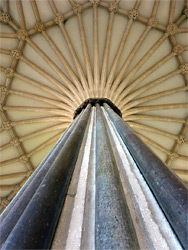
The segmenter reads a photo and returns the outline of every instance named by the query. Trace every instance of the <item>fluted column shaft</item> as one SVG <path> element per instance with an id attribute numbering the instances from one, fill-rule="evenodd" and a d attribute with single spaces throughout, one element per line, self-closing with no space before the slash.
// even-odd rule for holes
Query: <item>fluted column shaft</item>
<path id="1" fill-rule="evenodd" d="M 56 157 L 72 132 L 78 120 L 78 117 L 67 130 L 64 134 L 56 144 L 53 149 L 34 172 L 27 182 L 22 188 L 6 209 L 1 215 L 0 220 L 1 222 L 0 227 L 1 235 L 0 239 L 1 245 L 4 243 L 20 217 L 29 203 L 38 188 L 41 183 L 42 180 L 45 176 L 49 170 Z"/>
<path id="2" fill-rule="evenodd" d="M 95 233 L 96 249 L 138 249 L 139 247 L 136 234 L 134 228 L 131 217 L 129 209 L 126 203 L 125 197 L 122 189 L 117 166 L 116 163 L 111 146 L 108 135 L 104 115 L 100 106 L 97 103 L 96 108 L 96 216 Z"/>
<path id="3" fill-rule="evenodd" d="M 89 105 L 80 117 L 78 122 L 66 142 L 55 157 L 50 163 L 50 169 L 44 177 L 38 188 L 35 192 L 32 198 L 20 217 L 3 246 L 2 249 L 49 249 L 52 241 L 55 230 L 67 190 L 79 151 L 80 146 L 84 135 L 91 109 L 91 105 Z"/>
<path id="4" fill-rule="evenodd" d="M 127 147 L 137 165 L 145 179 L 155 196 L 159 204 L 180 241 L 183 247 L 187 250 L 188 244 L 188 194 L 187 189 L 181 181 L 149 148 L 145 145 L 125 122 L 106 104 L 103 105 L 105 109 L 118 132 L 124 143 Z"/>
<path id="5" fill-rule="evenodd" d="M 149 249 L 163 247 L 181 249 L 179 241 L 186 250 L 187 244 L 187 190 L 181 182 L 146 146 L 134 133 L 126 123 L 109 106 L 104 101 L 100 102 L 88 100 L 79 110 L 77 118 L 34 173 L 3 215 L 0 227 L 1 231 L 1 243 L 2 249 L 56 249 L 72 249 L 76 250 L 85 249 Z M 179 240 L 174 236 L 173 229 Z"/>

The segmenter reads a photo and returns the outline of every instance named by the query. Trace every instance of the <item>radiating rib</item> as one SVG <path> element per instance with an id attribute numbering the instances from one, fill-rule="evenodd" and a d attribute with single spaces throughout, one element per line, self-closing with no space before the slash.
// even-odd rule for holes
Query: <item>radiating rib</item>
<path id="1" fill-rule="evenodd" d="M 173 109 L 186 108 L 188 107 L 188 103 L 178 103 L 174 104 L 170 104 L 158 105 L 142 106 L 137 108 L 133 108 L 127 111 L 123 114 L 123 117 L 128 116 L 126 115 L 134 114 L 142 112 L 158 110 Z"/>
<path id="2" fill-rule="evenodd" d="M 113 95 L 114 95 L 114 91 L 116 91 L 116 89 L 117 89 L 120 82 L 123 77 L 124 74 L 128 68 L 128 67 L 134 58 L 135 55 L 137 51 L 145 40 L 146 37 L 151 29 L 150 25 L 149 27 L 148 25 L 145 30 L 141 36 L 139 37 L 138 41 L 130 53 L 128 57 L 122 67 L 120 71 L 114 81 L 112 87 L 110 91 L 110 98 L 114 98 Z"/>
<path id="3" fill-rule="evenodd" d="M 172 154 L 171 153 L 170 151 L 163 147 L 159 144 L 155 142 L 147 137 L 143 135 L 137 131 L 136 130 L 136 134 L 138 134 L 144 142 L 145 142 L 154 147 L 167 154 L 168 155 Z"/>
<path id="4" fill-rule="evenodd" d="M 98 9 L 97 4 L 94 4 L 93 7 L 93 23 L 94 35 L 93 33 L 94 41 L 94 86 L 93 86 L 95 90 L 94 97 L 99 97 L 100 89 L 99 91 L 100 76 L 99 59 L 99 45 L 98 28 Z"/>
<path id="5" fill-rule="evenodd" d="M 86 96 L 81 85 L 81 84 L 76 75 L 69 64 L 64 57 L 60 51 L 57 47 L 56 45 L 47 33 L 48 32 L 43 31 L 42 33 L 43 35 L 46 39 L 58 57 L 62 63 L 69 75 L 74 83 L 74 84 L 78 90 L 78 91 L 81 96 L 84 101 L 88 96 Z"/>
<path id="6" fill-rule="evenodd" d="M 45 113 L 49 113 L 63 116 L 68 117 L 72 117 L 70 113 L 68 112 L 63 112 L 65 111 L 61 109 L 47 108 L 36 107 L 18 106 L 7 106 L 7 105 L 2 108 L 5 110 L 9 110 L 20 111 L 24 111 L 29 112 L 27 111 L 34 112 Z"/>
<path id="7" fill-rule="evenodd" d="M 100 96 L 102 97 L 104 96 L 107 74 L 108 67 L 109 55 L 110 50 L 111 38 L 113 24 L 114 16 L 114 12 L 112 11 L 109 16 L 108 25 L 106 35 L 105 41 L 106 41 L 104 49 L 103 59 L 102 66 L 101 76 L 100 85 L 101 85 L 100 88 L 101 92 Z"/>
<path id="8" fill-rule="evenodd" d="M 20 172 L 18 173 L 13 173 L 9 174 L 1 175 L 1 180 L 9 179 L 23 177 L 27 175 L 27 172 Z"/>
<path id="9" fill-rule="evenodd" d="M 145 92 L 151 88 L 169 79 L 170 78 L 171 78 L 180 73 L 181 70 L 179 69 L 177 70 L 175 70 L 155 80 L 150 83 L 147 84 L 140 88 L 136 90 L 130 94 L 123 100 L 125 106 L 129 101 L 131 101 L 136 97 L 143 93 L 144 92 Z"/>
<path id="10" fill-rule="evenodd" d="M 8 116 L 8 115 L 5 110 L 3 113 L 2 111 L 2 118 L 3 122 L 9 122 L 10 124 L 10 129 L 8 129 L 8 132 L 11 138 L 18 138 L 17 133 L 14 128 L 14 127 L 11 126 L 11 121 Z M 25 155 L 26 153 L 25 149 L 22 143 L 20 143 L 17 147 L 17 149 L 20 155 Z M 23 50 L 25 45 L 25 41 L 21 41 L 23 40 L 19 41 L 16 49 L 17 49 L 22 53 Z M 15 58 L 13 58 L 11 62 L 10 67 L 14 70 L 16 70 L 18 64 L 18 60 Z M 6 88 L 9 89 L 12 83 L 13 78 L 6 77 L 5 84 Z M 33 165 L 29 158 L 28 158 L 26 162 L 25 161 L 25 165 L 28 170 L 32 170 L 33 169 Z M 2 95 L 1 102 L 1 103 L 3 106 L 6 102 L 8 95 Z M 0 130 L 1 132 L 2 130 L 2 129 Z"/>
<path id="11" fill-rule="evenodd" d="M 110 88 L 114 79 L 114 78 L 119 61 L 121 55 L 127 39 L 133 23 L 134 22 L 133 19 L 129 19 L 127 26 L 122 37 L 122 39 L 119 46 L 117 47 L 119 47 L 116 53 L 116 55 L 112 66 L 110 70 L 110 74 L 107 81 L 107 90 L 108 92 Z M 145 39 L 146 35 L 147 35 L 151 28 L 151 26 L 148 26 L 145 31 L 140 38 L 137 43 L 134 47 L 134 52 L 132 51 L 122 67 L 122 71 L 125 73 L 126 68 L 127 68 L 131 61 L 131 55 L 133 59 L 134 55 L 131 53 L 136 53 L 137 50 L 142 43 Z M 137 0 L 135 4 L 134 9 L 138 9 L 141 1 L 139 1 Z M 158 6 L 158 2 L 156 0 L 155 2 L 153 12 L 157 10 Z M 116 84 L 115 82 L 113 86 Z M 113 93 L 112 91 L 111 93 Z M 126 63 L 126 66 L 125 65 Z"/>
<path id="12" fill-rule="evenodd" d="M 11 124 L 13 126 L 15 126 L 27 124 L 39 123 L 48 122 L 60 121 L 64 122 L 68 122 L 70 121 L 62 116 L 55 116 L 53 117 L 44 117 L 38 118 L 28 119 L 17 121 L 12 121 Z"/>
<path id="13" fill-rule="evenodd" d="M 42 32 L 42 34 L 48 42 L 52 49 L 56 54 L 59 59 L 64 67 L 71 78 L 82 97 L 84 99 L 86 99 L 86 96 L 85 96 L 81 85 L 76 75 L 70 65 L 61 52 L 58 48 L 55 43 L 44 29 Z M 35 0 L 31 0 L 33 10 L 35 15 L 36 21 L 41 22 L 41 20 L 37 6 L 36 2 Z"/>
<path id="14" fill-rule="evenodd" d="M 74 11 L 69 11 L 68 13 L 64 14 L 64 19 L 66 20 L 75 15 Z M 86 2 L 82 4 L 80 4 L 82 9 L 83 10 L 88 8 L 91 7 L 91 3 L 90 2 Z M 68 1 L 70 2 L 72 0 Z"/>
<path id="15" fill-rule="evenodd" d="M 116 55 L 113 61 L 112 67 L 111 67 L 109 76 L 108 77 L 106 85 L 106 92 L 105 90 L 106 94 L 105 95 L 107 96 L 112 83 L 113 82 L 116 71 L 120 58 L 121 55 L 128 37 L 130 31 L 133 23 L 133 21 L 134 20 L 130 19 L 129 20 L 123 35 L 119 46 L 118 47 L 118 51 L 117 49 Z"/>
<path id="16" fill-rule="evenodd" d="M 20 25 L 22 29 L 26 29 L 25 16 L 24 15 L 23 8 L 21 0 L 16 0 L 17 9 L 19 17 Z"/>
<path id="17" fill-rule="evenodd" d="M 4 132 L 4 130 L 1 126 L 0 129 L 0 133 Z"/>
<path id="18" fill-rule="evenodd" d="M 143 120 L 149 120 L 156 121 L 169 122 L 180 123 L 185 124 L 188 122 L 184 119 L 183 119 L 171 117 L 152 115 L 127 115 L 129 116 L 124 116 L 124 120 L 126 121 Z"/>
<path id="19" fill-rule="evenodd" d="M 61 83 L 45 71 L 35 64 L 26 58 L 22 56 L 21 55 L 21 60 L 34 69 L 47 79 L 50 81 L 56 86 L 63 91 L 63 94 L 67 95 L 69 98 L 69 102 L 65 101 L 68 104 L 72 103 L 72 105 L 74 108 L 75 109 L 79 106 L 80 102 L 79 100 L 76 100 L 76 96 L 70 92 L 70 90 L 66 88 L 64 84 Z"/>
<path id="20" fill-rule="evenodd" d="M 72 105 L 74 108 L 74 105 L 70 99 L 63 95 L 48 87 L 32 79 L 22 75 L 16 72 L 14 72 L 14 76 L 33 85 L 45 91 L 50 94 L 55 95 L 53 96 L 57 97 L 65 103 L 65 106 L 69 105 L 71 110 Z M 0 66 L 0 70 L 4 72 L 5 70 L 5 68 L 1 67 Z M 55 84 L 61 84 L 56 80 L 54 79 Z M 26 58 L 26 61 L 27 62 L 30 62 L 28 61 L 27 60 Z M 53 80 L 52 76 L 51 79 L 52 80 Z M 75 108 L 77 107 L 75 104 Z M 41 71 L 42 73 L 42 70 Z"/>
<path id="21" fill-rule="evenodd" d="M 124 112 L 132 107 L 134 107 L 143 103 L 159 98 L 170 95 L 175 94 L 188 90 L 188 86 L 184 87 L 181 87 L 168 90 L 161 92 L 159 92 L 155 94 L 149 95 L 145 97 L 138 99 L 135 100 L 127 104 L 126 105 L 124 108 L 120 109 L 123 111 L 121 112 Z M 122 102 L 122 107 L 123 107 L 123 103 Z M 121 106 L 119 107 L 121 108 Z"/>
<path id="22" fill-rule="evenodd" d="M 4 3 L 3 8 L 4 12 L 10 13 L 9 12 L 9 0 L 4 0 L 3 3 Z"/>
<path id="23" fill-rule="evenodd" d="M 73 59 L 75 65 L 79 75 L 81 81 L 85 92 L 86 92 L 87 97 L 89 97 L 89 92 L 88 83 L 86 79 L 82 68 L 76 53 L 73 47 L 70 39 L 63 23 L 59 23 L 61 24 L 59 26 L 63 34 L 68 46 Z"/>
<path id="24" fill-rule="evenodd" d="M 14 30 L 17 32 L 19 28 L 20 27 L 16 27 L 18 26 L 11 20 L 9 21 L 9 25 L 12 29 L 13 27 L 13 31 Z"/>
<path id="25" fill-rule="evenodd" d="M 43 23 L 46 29 L 54 26 L 55 25 L 55 21 L 53 20 L 49 21 Z M 38 33 L 38 31 L 34 28 L 32 28 L 32 29 L 28 31 L 28 34 L 30 37 Z"/>
<path id="26" fill-rule="evenodd" d="M 62 103 L 49 98 L 43 97 L 35 94 L 31 94 L 26 92 L 14 90 L 11 90 L 10 88 L 9 93 L 12 94 L 17 95 L 25 97 L 29 97 L 29 98 L 33 99 L 46 103 L 50 104 L 54 106 L 59 107 L 68 111 L 72 110 L 71 109 L 70 107 L 64 104 L 62 104 Z"/>
<path id="27" fill-rule="evenodd" d="M 175 8 L 176 2 L 175 0 L 171 0 L 170 3 L 169 14 L 168 19 L 168 23 L 173 23 L 174 17 Z"/>
<path id="28" fill-rule="evenodd" d="M 13 38 L 17 39 L 17 34 L 15 33 L 0 33 L 0 38 Z"/>
<path id="29" fill-rule="evenodd" d="M 16 77 L 35 86 L 40 89 L 41 89 L 46 92 L 54 96 L 68 105 L 68 102 L 70 107 L 72 106 L 71 101 L 65 96 L 61 94 L 53 89 L 52 89 L 49 87 L 48 87 L 41 83 L 23 75 L 18 73 L 14 73 L 15 77 Z"/>
<path id="30" fill-rule="evenodd" d="M 0 190 L 4 191 L 5 190 L 10 190 L 14 189 L 15 185 L 0 185 Z"/>
<path id="31" fill-rule="evenodd" d="M 58 10 L 53 0 L 48 0 L 48 1 L 53 13 L 55 14 L 58 13 Z"/>
<path id="32" fill-rule="evenodd" d="M 178 33 L 188 33 L 188 28 L 184 27 L 186 28 L 178 28 Z"/>
<path id="33" fill-rule="evenodd" d="M 36 21 L 41 21 L 40 15 L 38 10 L 37 5 L 35 0 L 30 0 L 32 7 L 35 17 Z"/>
<path id="34" fill-rule="evenodd" d="M 90 92 L 90 96 L 94 95 L 93 94 L 92 92 L 93 88 L 93 78 L 91 66 L 89 54 L 86 38 L 85 33 L 82 17 L 81 15 L 82 7 L 80 4 L 76 3 L 72 0 L 69 0 L 69 2 L 74 10 L 74 6 L 75 7 L 81 8 L 77 11 L 77 13 L 74 11 L 77 15 L 79 28 L 80 34 L 82 45 L 82 47 L 84 55 L 85 66 L 87 74 L 88 83 Z M 89 2 L 88 4 L 91 6 L 91 5 Z"/>
<path id="35" fill-rule="evenodd" d="M 137 20 L 146 25 L 148 23 L 149 19 L 143 16 L 139 15 L 137 18 Z M 119 8 L 118 9 L 117 13 L 118 13 L 122 15 L 128 16 L 129 12 L 126 10 Z M 158 29 L 162 31 L 165 31 L 166 29 L 166 27 L 161 24 L 157 24 L 156 27 Z M 101 1 L 100 4 L 101 7 L 108 9 L 108 3 L 104 2 Z"/>
<path id="36" fill-rule="evenodd" d="M 0 167 L 2 167 L 6 166 L 10 164 L 16 163 L 20 161 L 19 157 L 15 157 L 17 158 L 8 159 L 10 160 L 1 161 L 0 163 Z"/>
<path id="37" fill-rule="evenodd" d="M 19 142 L 23 142 L 24 141 L 32 138 L 42 134 L 56 130 L 62 130 L 62 134 L 64 130 L 68 127 L 70 123 L 63 123 L 65 124 L 61 124 L 59 125 L 53 126 L 40 130 L 36 131 L 19 138 Z M 11 142 L 5 144 L 1 146 L 0 145 L 0 150 L 4 150 L 5 149 L 12 146 Z"/>
<path id="38" fill-rule="evenodd" d="M 186 18 L 186 15 L 182 13 L 182 15 L 179 15 L 181 16 L 177 19 L 176 24 L 176 25 L 180 25 Z"/>
<path id="39" fill-rule="evenodd" d="M 182 14 L 178 20 L 177 20 L 176 24 L 178 25 L 182 23 L 187 17 L 185 13 L 182 13 Z M 188 1 L 186 0 L 184 0 L 184 7 L 186 8 L 188 5 Z"/>
<path id="40" fill-rule="evenodd" d="M 176 57 L 178 61 L 179 65 L 184 64 L 185 63 L 183 59 L 182 54 L 178 54 Z M 172 46 L 176 46 L 177 44 L 175 36 L 170 36 L 170 39 L 169 39 L 172 45 Z M 185 81 L 185 84 L 188 85 L 188 74 L 183 74 L 183 77 Z M 184 49 L 185 51 L 185 48 Z"/>
<path id="41" fill-rule="evenodd" d="M 117 93 L 114 99 L 115 102 L 117 99 L 117 97 L 122 91 L 129 83 L 130 81 L 133 77 L 143 65 L 150 57 L 156 50 L 166 39 L 168 37 L 168 33 L 166 33 L 161 36 L 161 37 L 152 47 L 140 60 L 134 67 L 130 72 L 120 84 L 118 88 L 117 89 L 116 93 Z"/>
<path id="42" fill-rule="evenodd" d="M 84 54 L 85 66 L 87 74 L 88 81 L 90 92 L 90 96 L 94 95 L 93 94 L 92 92 L 93 88 L 93 78 L 91 66 L 89 54 L 86 38 L 85 33 L 82 17 L 80 13 L 78 13 L 77 18 L 78 16 L 78 21 L 80 33 L 82 44 L 83 52 Z"/>
<path id="43" fill-rule="evenodd" d="M 46 39 L 58 57 L 62 63 L 69 75 L 74 83 L 74 84 L 78 90 L 80 95 L 81 95 L 82 99 L 85 100 L 88 96 L 88 95 L 86 96 L 84 92 L 81 84 L 76 75 L 69 64 L 64 57 L 53 41 L 50 37 L 51 36 L 48 36 L 47 32 L 43 31 L 42 33 L 43 35 Z"/>
<path id="44" fill-rule="evenodd" d="M 0 49 L 0 52 L 1 54 L 12 55 L 10 50 L 2 49 Z"/>
<path id="45" fill-rule="evenodd" d="M 51 138 L 40 145 L 38 146 L 26 155 L 29 157 L 30 157 L 37 153 L 41 150 L 46 147 L 52 143 L 57 141 L 60 137 L 62 134 L 62 132 L 59 133 Z"/>
<path id="46" fill-rule="evenodd" d="M 171 152 L 176 152 L 174 153 L 178 152 L 178 150 L 181 144 L 180 145 L 179 140 L 176 140 L 171 150 Z M 186 124 L 183 124 L 181 130 L 179 134 L 179 136 L 184 136 L 186 133 L 188 128 L 187 124 L 188 125 L 187 121 Z M 171 161 L 172 163 L 172 159 L 171 157 L 167 157 L 166 162 L 166 164 L 170 165 Z"/>
<path id="47" fill-rule="evenodd" d="M 7 143 L 5 144 L 1 146 L 0 145 L 0 149 L 1 151 L 11 146 L 11 144 L 9 143 Z"/>
<path id="48" fill-rule="evenodd" d="M 173 155 L 172 154 L 172 152 L 168 150 L 152 140 L 147 137 L 136 131 L 136 132 L 141 138 L 142 139 L 149 144 L 154 147 L 165 153 L 169 156 Z M 177 157 L 172 160 L 174 160 L 178 159 L 182 160 L 186 160 L 186 161 L 188 160 L 188 156 L 182 155 L 181 154 L 177 154 Z"/>
<path id="49" fill-rule="evenodd" d="M 64 130 L 68 127 L 70 123 L 65 123 L 61 124 L 63 123 L 60 124 L 55 126 L 51 126 L 37 131 L 30 133 L 24 136 L 20 137 L 20 139 L 19 139 L 21 142 L 32 138 L 39 135 L 44 134 L 48 132 L 54 131 L 55 130 L 59 130 L 63 129 Z"/>
<path id="50" fill-rule="evenodd" d="M 181 160 L 183 160 L 187 161 L 188 160 L 188 156 L 184 155 L 182 155 L 178 154 L 178 158 Z"/>
<path id="51" fill-rule="evenodd" d="M 142 139 L 150 145 L 156 148 L 165 153 L 169 156 L 173 155 L 172 154 L 172 152 L 168 150 L 152 140 L 147 137 L 136 131 L 136 132 L 141 138 Z M 177 157 L 172 160 L 174 160 L 178 159 L 187 161 L 188 160 L 188 156 L 183 155 L 179 154 L 177 154 Z"/>
<path id="52" fill-rule="evenodd" d="M 27 43 L 44 59 L 48 65 L 52 66 L 51 67 L 59 76 L 66 85 L 68 89 L 70 89 L 75 96 L 77 96 L 77 98 L 80 102 L 80 104 L 83 100 L 84 102 L 84 98 L 79 96 L 78 93 L 78 91 L 74 85 L 66 76 L 54 62 L 39 48 L 30 38 L 26 38 Z M 81 94 L 80 92 L 79 94 Z"/>
<path id="53" fill-rule="evenodd" d="M 128 93 L 131 93 L 129 92 L 146 78 L 160 67 L 174 56 L 175 54 L 173 51 L 166 56 L 164 57 L 147 70 L 140 76 L 135 80 L 128 85 L 123 91 L 122 85 L 119 89 L 119 92 L 117 88 L 116 94 L 117 93 L 113 99 L 113 102 L 115 102 L 117 106 L 123 98 L 124 97 L 126 97 Z M 118 100 L 117 98 L 118 96 Z"/>
<path id="54" fill-rule="evenodd" d="M 177 174 L 186 175 L 187 177 L 188 173 L 188 170 L 182 169 L 177 169 L 176 167 L 172 167 L 172 168 L 176 173 Z"/>
<path id="55" fill-rule="evenodd" d="M 148 131 L 158 134 L 171 138 L 177 140 L 179 137 L 176 135 L 160 129 L 145 125 L 137 123 L 131 122 L 127 122 L 129 126 L 133 128 L 137 128 Z"/>
<path id="56" fill-rule="evenodd" d="M 142 33 L 134 47 L 130 53 L 128 57 L 121 68 L 121 69 L 116 78 L 112 86 L 111 93 L 110 92 L 110 97 L 111 99 L 114 92 L 117 88 L 124 75 L 128 68 L 128 67 L 134 58 L 138 50 L 142 44 L 145 40 L 148 34 L 152 27 L 147 25 L 147 26 L 143 33 Z M 155 18 L 159 4 L 159 1 L 155 1 L 153 8 L 151 17 Z M 111 85 L 112 83 L 112 81 L 108 83 Z"/>
<path id="57" fill-rule="evenodd" d="M 77 70 L 83 87 L 86 94 L 87 98 L 89 98 L 89 94 L 88 83 L 86 79 L 82 68 L 77 55 L 75 51 L 69 36 L 65 28 L 65 26 L 63 22 L 60 22 L 59 25 L 61 31 L 65 39 L 73 60 Z M 48 0 L 54 14 L 54 15 L 58 14 L 58 11 L 53 0 Z M 85 5 L 88 5 L 88 3 L 82 5 L 82 7 L 83 9 Z M 66 14 L 62 17 L 64 17 L 64 20 L 66 20 Z M 72 13 L 74 13 L 73 11 Z"/>
<path id="58" fill-rule="evenodd" d="M 89 91 L 88 84 L 86 79 L 82 68 L 77 55 L 73 47 L 72 43 L 66 30 L 65 27 L 64 23 L 60 23 L 59 26 L 62 33 L 65 39 L 73 60 L 79 75 L 83 88 L 86 94 L 87 98 L 89 97 Z M 52 0 L 50 2 L 50 6 L 52 1 Z M 55 13 L 57 14 L 58 12 L 53 13 L 55 14 Z"/>
<path id="59" fill-rule="evenodd" d="M 6 199 L 8 202 L 12 200 L 11 199 L 15 196 L 18 191 L 18 189 L 20 189 L 25 183 L 27 179 L 27 177 L 23 179 L 19 184 L 20 185 L 15 185 L 14 189 L 12 191 L 6 198 Z"/>

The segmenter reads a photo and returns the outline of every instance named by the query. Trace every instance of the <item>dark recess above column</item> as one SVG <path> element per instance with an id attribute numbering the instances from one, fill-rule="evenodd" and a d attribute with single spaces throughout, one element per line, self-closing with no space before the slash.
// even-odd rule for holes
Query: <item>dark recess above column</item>
<path id="1" fill-rule="evenodd" d="M 99 104 L 101 106 L 103 106 L 104 103 L 108 104 L 114 111 L 116 113 L 121 117 L 122 117 L 122 113 L 121 112 L 116 105 L 113 104 L 109 99 L 105 98 L 90 98 L 86 100 L 75 110 L 74 115 L 73 119 L 74 119 L 80 114 L 82 110 L 86 108 L 89 103 L 93 106 L 96 106 L 94 105 Z"/>

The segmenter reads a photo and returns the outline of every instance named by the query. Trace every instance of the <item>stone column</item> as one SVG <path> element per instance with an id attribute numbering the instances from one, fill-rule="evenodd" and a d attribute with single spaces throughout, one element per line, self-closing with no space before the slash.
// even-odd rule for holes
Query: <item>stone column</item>
<path id="1" fill-rule="evenodd" d="M 139 249 L 137 238 L 132 221 L 129 209 L 126 203 L 125 196 L 123 192 L 116 163 L 111 146 L 108 136 L 107 129 L 105 122 L 104 116 L 100 106 L 97 103 L 96 108 L 96 201 L 95 234 L 95 243 L 96 249 Z"/>
<path id="2" fill-rule="evenodd" d="M 186 249 L 188 248 L 188 194 L 187 189 L 178 177 L 154 154 L 139 138 L 125 122 L 106 104 L 103 105 L 105 109 L 121 138 L 131 154 L 134 160 L 145 179 L 155 196 L 155 197 L 172 227 L 174 231 L 178 237 L 183 247 Z"/>
<path id="3" fill-rule="evenodd" d="M 78 116 L 71 125 L 65 132 L 63 135 L 56 144 L 52 150 L 45 158 L 26 183 L 19 192 L 14 198 L 9 205 L 0 216 L 0 222 L 1 220 L 0 228 L 1 232 L 0 237 L 1 246 L 6 240 L 12 230 L 20 217 L 24 211 L 30 201 L 41 183 L 42 180 L 50 169 L 51 165 L 60 151 L 60 150 L 66 142 L 69 136 L 72 132 L 78 120 Z"/>
<path id="4" fill-rule="evenodd" d="M 77 158 L 88 120 L 90 115 L 91 105 L 88 105 L 87 107 L 80 116 L 75 126 L 68 137 L 66 141 L 54 155 L 53 149 L 50 157 L 46 162 L 48 165 L 44 164 L 47 168 L 42 178 L 37 179 L 37 187 L 35 180 L 33 184 L 34 186 L 34 191 L 32 185 L 24 191 L 23 196 L 25 192 L 32 192 L 32 196 L 26 205 L 21 214 L 20 214 L 18 206 L 11 217 L 11 211 L 4 220 L 4 224 L 2 225 L 1 232 L 6 228 L 5 222 L 7 217 L 10 223 L 14 216 L 14 214 L 19 213 L 16 223 L 5 242 L 2 242 L 2 249 L 49 249 L 51 245 L 53 237 L 57 224 L 67 190 Z M 23 200 L 27 199 L 25 196 Z"/>
<path id="5" fill-rule="evenodd" d="M 76 118 L 70 127 L 34 173 L 2 216 L 2 222 L 0 226 L 1 234 L 1 249 L 65 249 L 69 250 L 92 249 L 161 249 L 182 249 L 181 244 L 186 250 L 187 222 L 187 189 L 181 182 L 146 146 L 120 117 L 121 113 L 108 99 L 88 99 L 75 114 Z"/>

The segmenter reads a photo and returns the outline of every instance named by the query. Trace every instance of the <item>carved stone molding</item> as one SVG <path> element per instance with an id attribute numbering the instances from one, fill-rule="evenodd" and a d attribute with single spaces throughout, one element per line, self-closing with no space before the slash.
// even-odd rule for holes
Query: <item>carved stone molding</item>
<path id="1" fill-rule="evenodd" d="M 184 50 L 183 46 L 179 44 L 173 47 L 173 53 L 174 51 L 176 55 L 180 55 Z"/>
<path id="2" fill-rule="evenodd" d="M 64 22 L 64 18 L 62 14 L 60 13 L 56 13 L 55 17 L 54 18 L 55 23 L 58 24 L 63 23 Z"/>
<path id="3" fill-rule="evenodd" d="M 0 89 L 0 93 L 4 95 L 6 95 L 8 93 L 8 89 L 4 86 L 1 86 Z"/>
<path id="4" fill-rule="evenodd" d="M 11 51 L 13 58 L 18 59 L 16 60 L 20 59 L 21 53 L 21 51 L 17 49 Z"/>
<path id="5" fill-rule="evenodd" d="M 9 121 L 5 121 L 2 123 L 2 127 L 4 130 L 8 130 L 12 127 L 10 122 Z"/>
<path id="6" fill-rule="evenodd" d="M 21 188 L 20 185 L 16 185 L 14 188 L 13 192 L 14 192 L 15 195 L 20 189 Z"/>
<path id="7" fill-rule="evenodd" d="M 173 160 L 178 158 L 180 156 L 175 152 L 171 152 L 171 154 L 169 156 L 170 159 Z"/>
<path id="8" fill-rule="evenodd" d="M 78 3 L 74 3 L 72 6 L 73 10 L 76 15 L 80 14 L 82 10 L 82 6 Z"/>
<path id="9" fill-rule="evenodd" d="M 38 32 L 41 32 L 45 30 L 45 25 L 41 22 L 36 22 L 35 26 L 35 30 Z"/>
<path id="10" fill-rule="evenodd" d="M 136 9 L 134 9 L 130 11 L 129 12 L 128 16 L 129 18 L 130 19 L 136 20 L 138 16 L 138 10 Z"/>
<path id="11" fill-rule="evenodd" d="M 173 35 L 177 34 L 178 30 L 178 26 L 174 23 L 168 25 L 166 30 L 169 35 Z"/>
<path id="12" fill-rule="evenodd" d="M 155 27 L 156 27 L 156 26 L 158 23 L 157 19 L 153 17 L 152 17 L 148 20 L 148 24 L 147 22 L 148 26 Z"/>
<path id="13" fill-rule="evenodd" d="M 90 2 L 94 7 L 94 5 L 98 5 L 100 2 L 100 0 L 90 0 Z"/>
<path id="14" fill-rule="evenodd" d="M 186 6 L 183 11 L 183 16 L 184 14 L 187 18 L 188 16 L 188 6 Z"/>
<path id="15" fill-rule="evenodd" d="M 9 203 L 10 202 L 6 199 L 4 199 L 1 201 L 1 204 L 3 207 L 7 207 Z"/>
<path id="16" fill-rule="evenodd" d="M 18 138 L 13 138 L 10 142 L 11 145 L 15 147 L 18 147 L 20 144 L 20 142 Z"/>
<path id="17" fill-rule="evenodd" d="M 28 159 L 27 155 L 23 155 L 19 158 L 20 162 L 24 163 L 28 162 L 29 158 Z"/>
<path id="18" fill-rule="evenodd" d="M 0 22 L 5 23 L 3 24 L 8 24 L 8 23 L 11 19 L 11 17 L 8 13 L 4 12 L 2 14 L 1 12 L 0 18 Z"/>
<path id="19" fill-rule="evenodd" d="M 180 67 L 181 73 L 183 74 L 187 74 L 188 72 L 188 64 L 182 64 Z"/>
<path id="20" fill-rule="evenodd" d="M 32 175 L 33 171 L 28 171 L 26 174 L 27 179 L 28 178 Z"/>
<path id="21" fill-rule="evenodd" d="M 0 104 L 0 113 L 4 112 L 3 106 L 4 105 Z"/>
<path id="22" fill-rule="evenodd" d="M 108 9 L 111 13 L 112 12 L 116 13 L 118 10 L 118 3 L 120 2 L 117 1 L 113 1 L 115 2 L 110 3 Z"/>
<path id="23" fill-rule="evenodd" d="M 28 36 L 28 32 L 24 29 L 18 29 L 17 34 L 19 40 L 26 40 L 26 39 Z"/>
<path id="24" fill-rule="evenodd" d="M 7 78 L 13 78 L 14 76 L 14 72 L 15 72 L 13 68 L 9 67 L 5 69 L 5 74 Z"/>
<path id="25" fill-rule="evenodd" d="M 188 138 L 185 137 L 187 136 L 180 135 L 178 140 L 178 144 L 184 144 L 188 143 Z"/>

